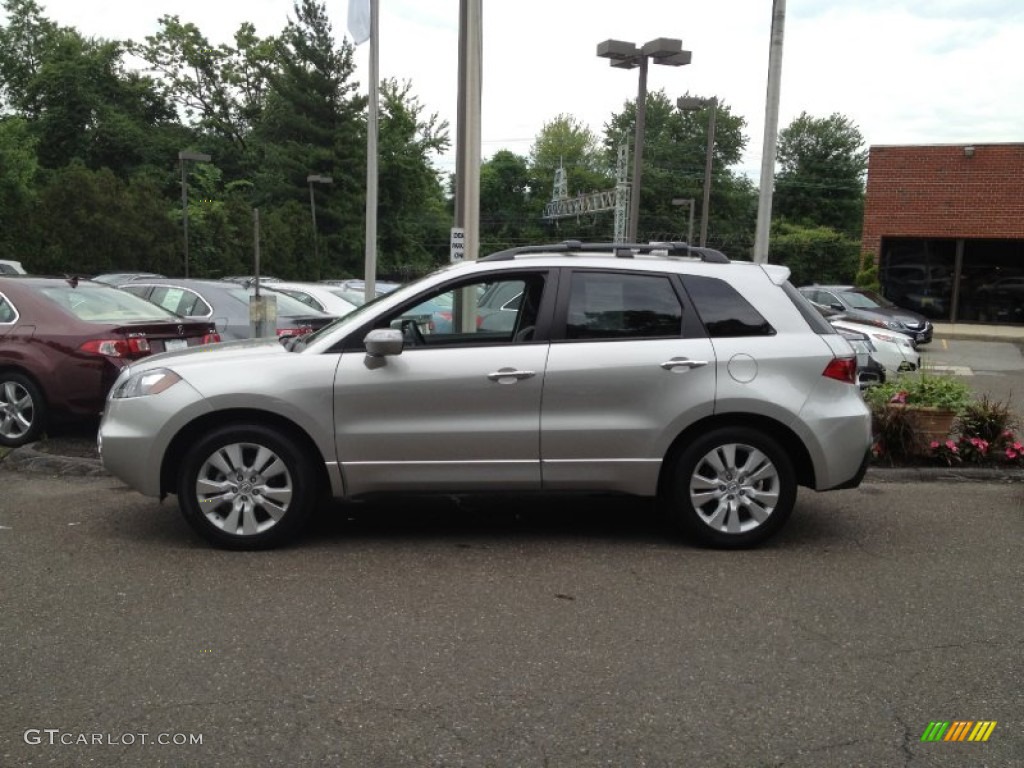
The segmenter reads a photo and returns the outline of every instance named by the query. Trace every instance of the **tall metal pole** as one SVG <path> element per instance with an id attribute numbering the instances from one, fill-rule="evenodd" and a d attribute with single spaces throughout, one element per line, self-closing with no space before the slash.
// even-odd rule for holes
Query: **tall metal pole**
<path id="1" fill-rule="evenodd" d="M 709 100 L 710 109 L 705 169 L 700 236 L 700 247 L 706 246 L 709 215 L 711 183 L 712 179 L 713 158 L 718 100 L 716 96 Z"/>
<path id="2" fill-rule="evenodd" d="M 367 146 L 367 175 L 364 278 L 365 284 L 364 298 L 368 302 L 376 296 L 376 287 L 378 184 L 378 121 L 379 99 L 379 15 L 378 0 L 369 0 L 371 24 L 370 28 L 368 129 Z"/>
<path id="3" fill-rule="evenodd" d="M 188 211 L 188 198 L 187 189 L 186 166 L 187 161 L 179 155 L 181 170 L 182 202 L 183 210 L 183 226 L 184 248 L 184 277 L 189 278 L 189 258 Z"/>
<path id="4" fill-rule="evenodd" d="M 647 55 L 639 55 L 639 83 L 636 110 L 632 185 L 629 218 L 628 243 L 637 243 L 642 169 L 642 161 L 646 114 L 648 59 Z"/>
<path id="5" fill-rule="evenodd" d="M 753 260 L 758 263 L 767 263 L 768 257 L 771 215 L 777 140 L 785 13 L 785 0 L 773 0 L 773 16 L 772 20 L 765 121 L 758 209 Z"/>
<path id="6" fill-rule="evenodd" d="M 318 235 L 316 217 L 315 197 L 313 181 L 308 179 L 309 183 L 310 200 L 312 223 L 312 230 L 313 238 L 316 275 L 317 280 L 321 278 L 320 271 L 320 261 L 318 247 Z"/>

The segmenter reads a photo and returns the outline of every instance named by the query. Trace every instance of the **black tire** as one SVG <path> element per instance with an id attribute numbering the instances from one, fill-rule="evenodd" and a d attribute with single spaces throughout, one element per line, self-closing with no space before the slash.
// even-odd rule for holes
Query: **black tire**
<path id="1" fill-rule="evenodd" d="M 18 447 L 37 440 L 44 430 L 48 416 L 48 410 L 41 392 L 32 380 L 22 374 L 14 372 L 2 372 L 0 376 L 0 445 L 8 447 Z"/>
<path id="2" fill-rule="evenodd" d="M 190 526 L 209 542 L 219 547 L 238 550 L 265 549 L 280 545 L 293 537 L 303 528 L 313 509 L 316 497 L 315 478 L 302 451 L 290 437 L 274 429 L 254 424 L 239 424 L 215 429 L 196 442 L 184 457 L 177 487 L 179 507 Z"/>
<path id="3" fill-rule="evenodd" d="M 670 518 L 682 530 L 704 544 L 721 548 L 743 548 L 759 544 L 777 532 L 791 515 L 796 499 L 797 485 L 791 460 L 776 440 L 758 430 L 740 427 L 723 427 L 701 436 L 678 452 L 668 468 L 671 475 L 665 485 L 665 505 Z"/>

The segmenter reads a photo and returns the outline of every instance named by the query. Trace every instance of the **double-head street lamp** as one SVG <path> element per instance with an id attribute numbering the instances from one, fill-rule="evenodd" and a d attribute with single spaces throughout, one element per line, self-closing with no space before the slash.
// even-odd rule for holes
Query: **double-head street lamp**
<path id="1" fill-rule="evenodd" d="M 652 58 L 657 65 L 680 66 L 691 63 L 692 52 L 682 50 L 681 39 L 657 38 L 639 47 L 633 43 L 610 39 L 597 45 L 597 56 L 609 59 L 611 66 L 625 69 L 640 68 L 635 127 L 632 184 L 629 223 L 627 238 L 630 242 L 636 243 L 639 214 L 643 140 L 645 128 L 648 60 Z"/>
<path id="2" fill-rule="evenodd" d="M 708 134 L 706 150 L 700 240 L 700 246 L 704 247 L 706 244 L 709 210 L 713 154 L 715 138 L 716 120 L 718 101 L 716 97 L 705 99 L 693 97 L 682 97 L 677 100 L 677 107 L 684 111 L 698 110 L 706 107 L 710 109 L 708 127 Z"/>
<path id="3" fill-rule="evenodd" d="M 188 151 L 179 151 L 178 156 L 181 167 L 181 174 L 183 217 L 184 259 L 184 277 L 189 278 L 189 266 L 188 205 L 188 190 L 186 165 L 188 161 L 199 162 L 209 162 L 211 158 L 210 154 Z"/>
<path id="4" fill-rule="evenodd" d="M 316 211 L 314 189 L 314 183 L 329 184 L 333 183 L 333 177 L 316 174 L 311 174 L 307 176 L 307 182 L 309 186 L 312 223 L 315 263 L 316 267 L 317 279 L 320 279 L 320 262 L 318 248 L 318 236 L 316 218 Z"/>

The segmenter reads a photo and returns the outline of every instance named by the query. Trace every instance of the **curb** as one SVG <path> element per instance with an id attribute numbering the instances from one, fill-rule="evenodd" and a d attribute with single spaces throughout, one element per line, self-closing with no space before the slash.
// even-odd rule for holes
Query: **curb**
<path id="1" fill-rule="evenodd" d="M 14 470 L 68 476 L 110 476 L 99 459 L 61 456 L 48 453 L 37 449 L 38 443 L 31 443 L 12 450 L 0 460 L 0 466 Z"/>

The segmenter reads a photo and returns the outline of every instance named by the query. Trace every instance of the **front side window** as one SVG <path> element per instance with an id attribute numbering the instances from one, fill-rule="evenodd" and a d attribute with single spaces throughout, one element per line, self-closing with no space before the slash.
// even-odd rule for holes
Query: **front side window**
<path id="1" fill-rule="evenodd" d="M 496 279 L 492 274 L 475 281 L 463 282 L 417 299 L 383 318 L 376 326 L 401 329 L 409 346 L 436 346 L 456 344 L 501 343 L 518 343 L 532 340 L 545 281 L 544 275 L 518 273 Z"/>
<path id="2" fill-rule="evenodd" d="M 682 306 L 669 278 L 662 275 L 645 275 L 621 273 L 575 272 L 572 277 L 565 335 L 566 339 L 632 339 L 682 336 L 683 315 Z"/>

